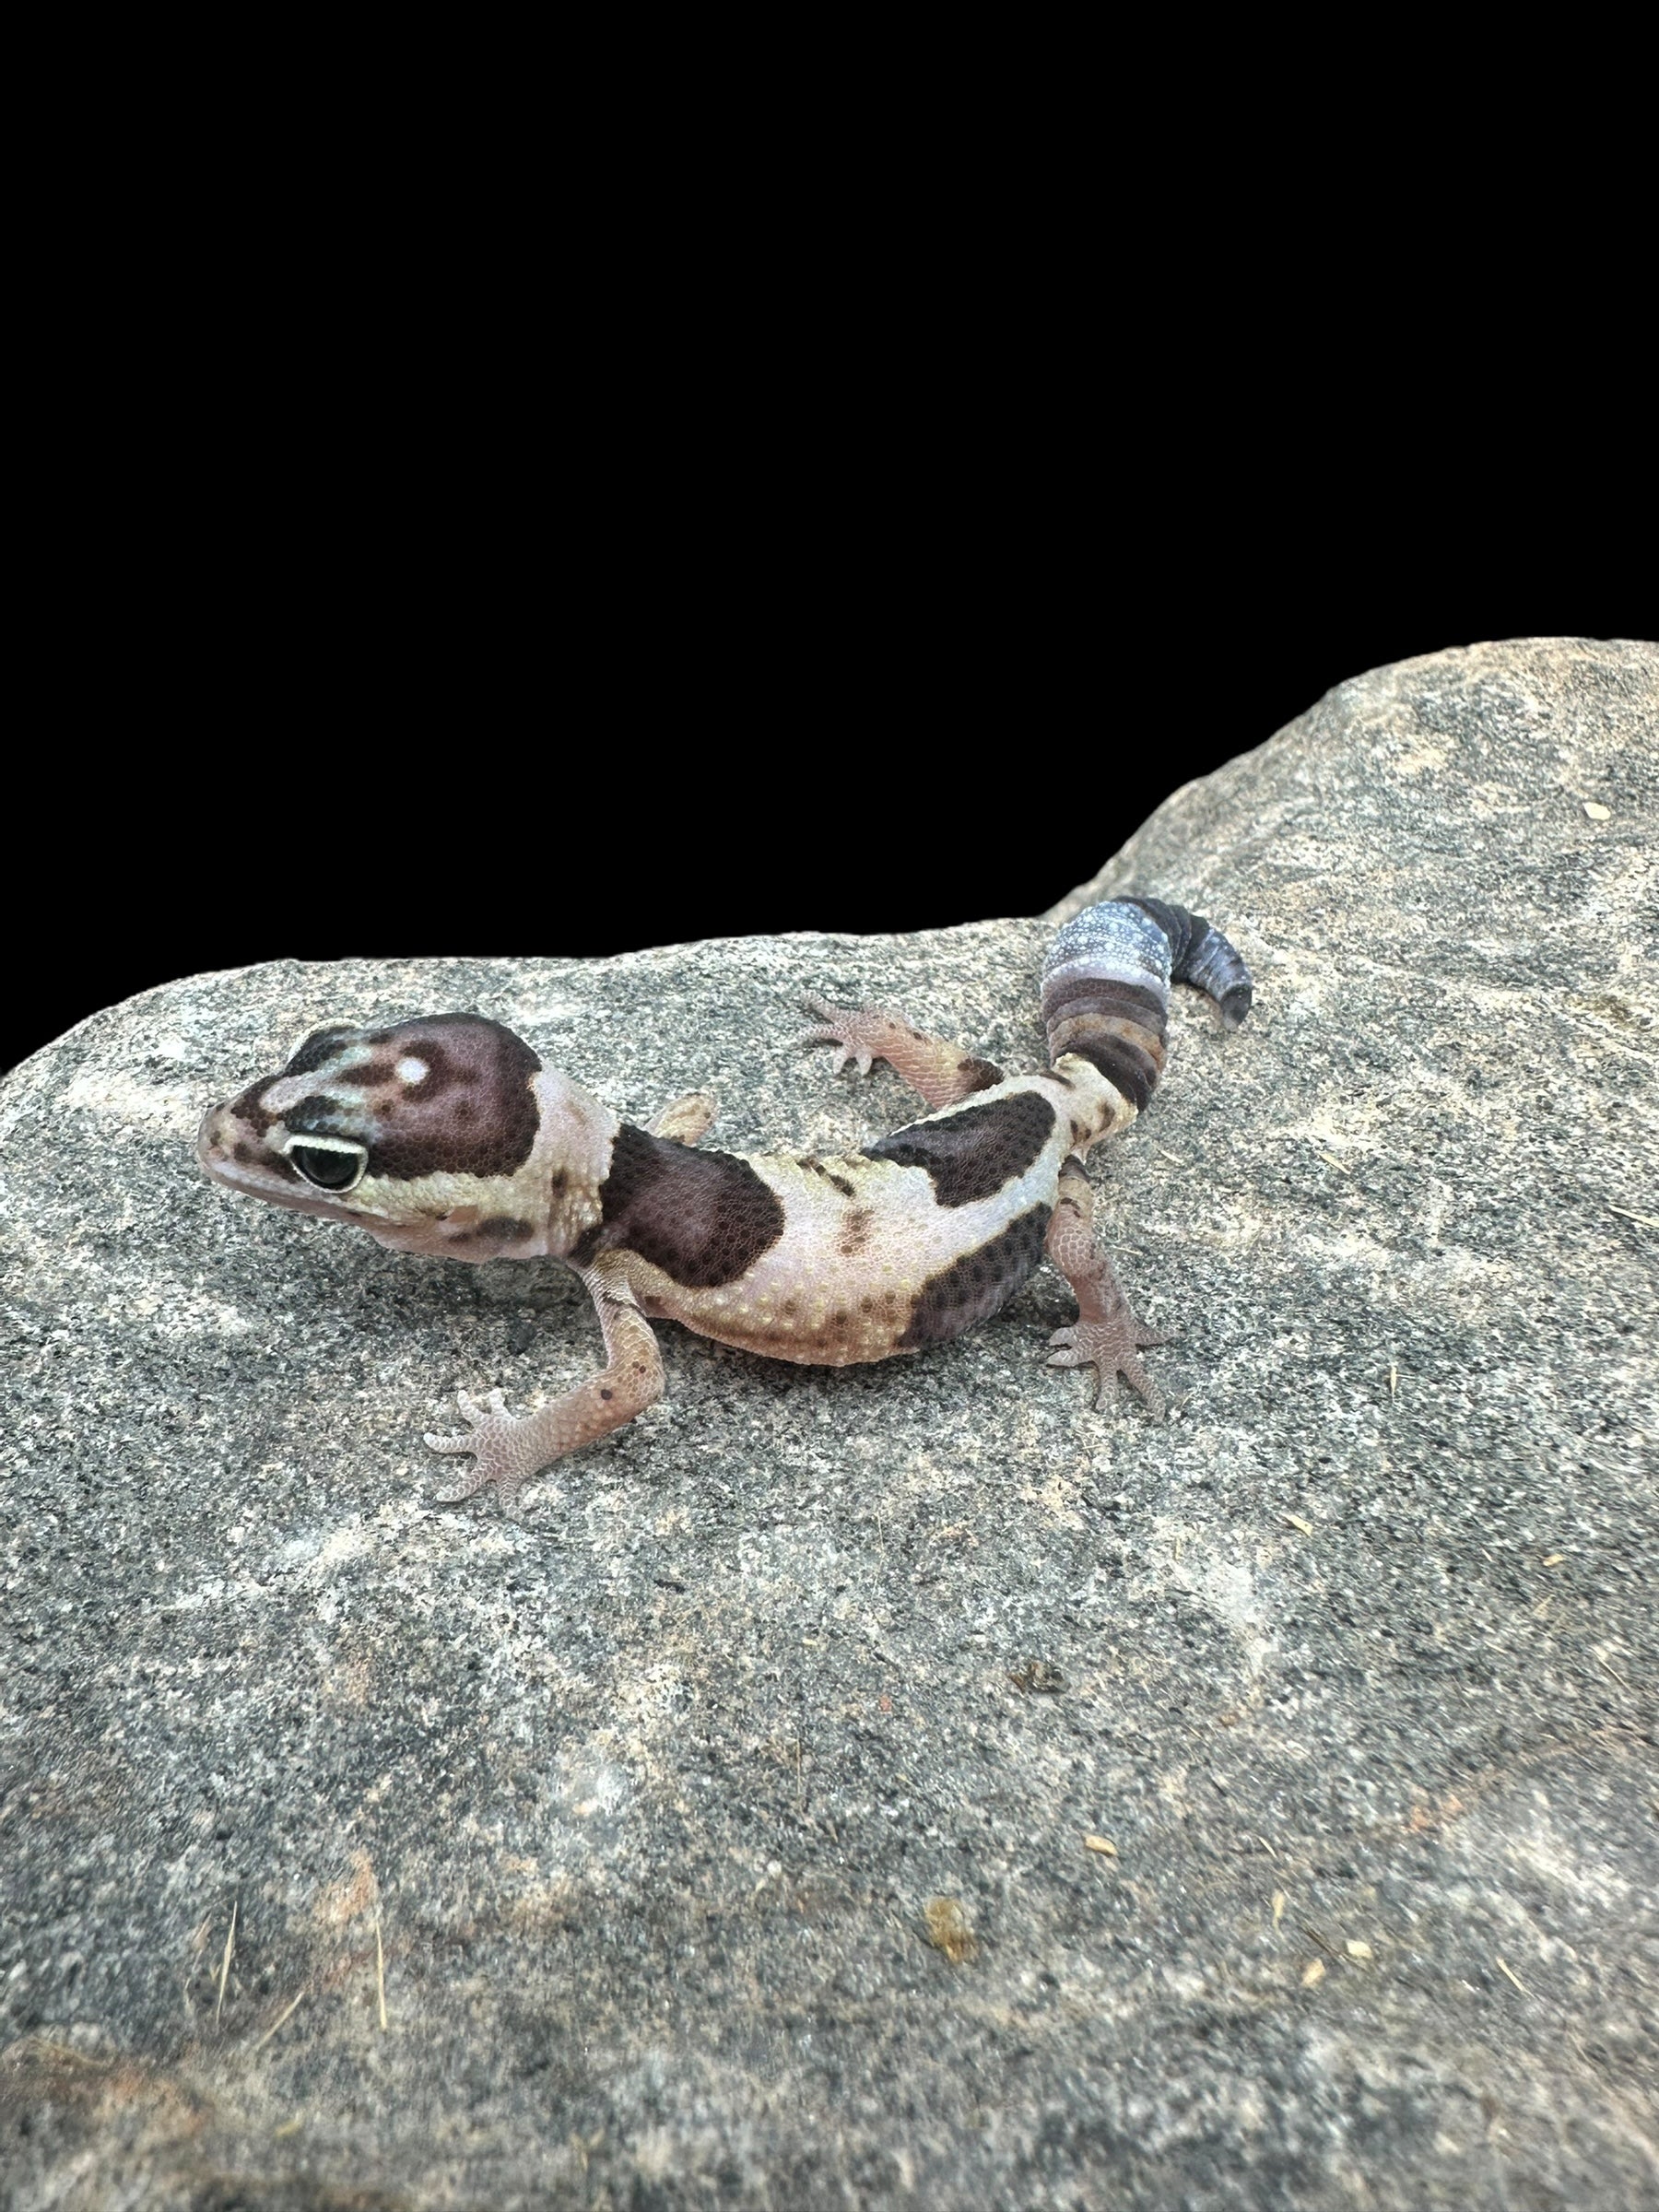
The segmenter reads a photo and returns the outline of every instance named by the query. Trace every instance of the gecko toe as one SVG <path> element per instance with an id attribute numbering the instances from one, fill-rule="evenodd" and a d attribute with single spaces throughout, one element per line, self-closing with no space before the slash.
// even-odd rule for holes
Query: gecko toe
<path id="1" fill-rule="evenodd" d="M 489 1478 L 484 1471 L 476 1469 L 472 1475 L 456 1488 L 437 1493 L 435 1502 L 442 1507 L 462 1503 L 486 1487 Z"/>
<path id="2" fill-rule="evenodd" d="M 803 1049 L 830 1044 L 836 1048 L 830 1071 L 838 1076 L 851 1061 L 855 1062 L 862 1076 L 868 1076 L 873 1068 L 879 1034 L 888 1018 L 870 1010 L 856 1011 L 838 1007 L 815 997 L 807 997 L 803 1002 L 808 1010 L 819 1018 L 818 1024 L 796 1040 Z"/>
<path id="3" fill-rule="evenodd" d="M 426 1434 L 425 1441 L 429 1450 L 443 1455 L 474 1454 L 476 1465 L 456 1488 L 437 1495 L 439 1505 L 455 1505 L 490 1486 L 495 1488 L 504 1512 L 511 1512 L 514 1496 L 535 1469 L 524 1463 L 524 1434 L 530 1423 L 506 1411 L 503 1390 L 495 1387 L 487 1394 L 482 1406 L 466 1391 L 455 1392 L 457 1406 L 469 1426 L 465 1433 L 454 1435 Z"/>
<path id="4" fill-rule="evenodd" d="M 1104 1411 L 1113 1400 L 1116 1379 L 1121 1376 L 1142 1400 L 1152 1418 L 1161 1421 L 1166 1412 L 1165 1400 L 1139 1357 L 1139 1350 L 1147 1344 L 1162 1341 L 1138 1324 L 1124 1308 L 1107 1320 L 1083 1320 L 1055 1332 L 1049 1343 L 1062 1348 L 1052 1351 L 1046 1364 L 1059 1369 L 1092 1366 L 1098 1378 L 1095 1408 Z"/>
<path id="5" fill-rule="evenodd" d="M 1121 1359 L 1117 1371 L 1141 1399 L 1151 1419 L 1159 1423 L 1166 1418 L 1167 1406 L 1163 1395 L 1139 1359 L 1130 1355 Z M 1096 1408 L 1102 1409 L 1112 1394 L 1115 1377 L 1100 1369 L 1101 1377 Z"/>

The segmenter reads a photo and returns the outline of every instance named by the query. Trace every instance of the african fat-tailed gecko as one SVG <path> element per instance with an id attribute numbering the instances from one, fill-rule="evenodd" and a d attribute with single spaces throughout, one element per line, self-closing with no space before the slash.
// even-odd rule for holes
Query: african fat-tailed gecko
<path id="1" fill-rule="evenodd" d="M 1082 1157 L 1144 1111 L 1162 1070 L 1170 981 L 1197 984 L 1234 1030 L 1251 1006 L 1253 981 L 1234 947 L 1204 920 L 1158 900 L 1127 899 L 1093 905 L 1060 929 L 1043 963 L 1041 999 L 1052 1063 L 1047 1072 L 1015 1077 L 913 1029 L 895 1014 L 808 1004 L 820 1021 L 802 1041 L 836 1045 L 835 1069 L 885 1058 L 932 1110 L 924 1119 L 846 1157 L 738 1156 L 694 1148 L 713 1120 L 712 1101 L 692 1093 L 641 1129 L 551 1069 L 512 1031 L 474 1012 L 420 1018 L 379 1030 L 335 1025 L 311 1034 L 282 1069 L 206 1114 L 198 1137 L 199 1161 L 217 1182 L 290 1208 L 359 1225 L 391 1250 L 470 1260 L 556 1256 L 578 1273 L 595 1304 L 607 1358 L 603 1371 L 525 1418 L 458 1394 L 466 1433 L 426 1439 L 435 1452 L 475 1455 L 471 1477 L 446 1504 L 494 1484 L 504 1506 L 542 1466 L 623 1425 L 663 1393 L 665 1374 L 649 1321 L 665 1317 L 737 1347 L 796 1362 L 840 1366 L 926 1349 L 990 1318 L 1025 1284 L 1046 1252 L 1078 1298 L 1078 1320 L 1053 1334 L 1052 1366 L 1094 1366 L 1102 1397 L 1121 1373 L 1157 1414 L 1162 1403 L 1139 1354 L 1159 1340 L 1136 1321 L 1095 1237 Z"/>

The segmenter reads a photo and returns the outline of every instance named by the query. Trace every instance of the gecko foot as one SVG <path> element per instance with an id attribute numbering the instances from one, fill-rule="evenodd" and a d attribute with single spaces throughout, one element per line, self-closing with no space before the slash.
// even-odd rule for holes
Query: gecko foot
<path id="1" fill-rule="evenodd" d="M 1140 1350 L 1167 1342 L 1167 1338 L 1140 1325 L 1124 1304 L 1106 1319 L 1082 1320 L 1057 1330 L 1048 1341 L 1055 1349 L 1046 1364 L 1059 1369 L 1093 1365 L 1098 1377 L 1097 1409 L 1105 1406 L 1117 1376 L 1121 1374 L 1145 1403 L 1155 1420 L 1163 1418 L 1166 1402 L 1138 1356 Z"/>
<path id="2" fill-rule="evenodd" d="M 435 1502 L 444 1506 L 459 1503 L 492 1484 L 497 1488 L 503 1512 L 511 1512 L 517 1491 L 535 1472 L 544 1457 L 530 1438 L 533 1421 L 506 1413 L 502 1390 L 491 1390 L 483 1408 L 465 1391 L 456 1392 L 456 1406 L 470 1427 L 464 1434 L 442 1436 L 428 1433 L 424 1440 L 430 1450 L 444 1454 L 476 1454 L 476 1466 L 458 1489 L 439 1494 Z"/>
<path id="3" fill-rule="evenodd" d="M 838 1048 L 831 1065 L 831 1074 L 839 1074 L 851 1059 L 863 1076 L 870 1075 L 875 1058 L 884 1056 L 884 1045 L 898 1026 L 893 1017 L 870 1009 L 854 1010 L 838 1007 L 809 994 L 802 1000 L 806 1011 L 819 1018 L 818 1025 L 799 1036 L 797 1041 L 803 1048 L 832 1043 Z"/>

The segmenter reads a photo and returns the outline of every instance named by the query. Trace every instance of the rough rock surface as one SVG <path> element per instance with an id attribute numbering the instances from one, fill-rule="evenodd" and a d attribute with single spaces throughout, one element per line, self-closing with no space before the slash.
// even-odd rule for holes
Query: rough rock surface
<path id="1" fill-rule="evenodd" d="M 1659 652 L 1642 645 L 1537 641 L 1448 653 L 1349 681 L 1272 742 L 1171 800 L 1092 888 L 1155 890 L 1211 914 L 1255 966 L 1256 1012 L 1232 1039 L 1183 994 L 1166 1086 L 1095 1178 L 1125 1283 L 1176 1341 L 1150 1357 L 1179 1408 L 1164 1427 L 1041 1363 L 1067 1299 L 1045 1273 L 995 1324 L 924 1359 L 831 1374 L 766 1364 L 665 1329 L 666 1402 L 526 1492 L 522 1523 L 432 1503 L 453 1469 L 420 1448 L 454 1386 L 504 1383 L 519 1404 L 590 1369 L 597 1335 L 576 1285 L 547 1270 L 418 1262 L 209 1188 L 189 1156 L 194 1120 L 322 1020 L 476 1005 L 635 1113 L 694 1085 L 720 1093 L 724 1143 L 853 1144 L 911 1115 L 891 1077 L 837 1082 L 790 1047 L 800 989 L 887 999 L 997 1060 L 1035 1059 L 1041 921 L 994 922 L 914 938 L 717 942 L 605 961 L 277 964 L 168 985 L 82 1024 L 0 1086 L 6 1386 L 0 2152 L 9 2206 L 1091 2206 L 1623 2207 L 1659 2203 L 1659 1735 L 1655 1732 Z"/>

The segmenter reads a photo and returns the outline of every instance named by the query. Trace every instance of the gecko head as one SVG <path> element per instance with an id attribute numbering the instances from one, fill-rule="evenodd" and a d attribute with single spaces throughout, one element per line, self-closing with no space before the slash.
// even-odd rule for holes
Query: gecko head
<path id="1" fill-rule="evenodd" d="M 209 1177 L 227 1187 L 295 1210 L 359 1224 L 395 1247 L 478 1258 L 546 1250 L 539 1239 L 547 1218 L 546 1164 L 535 1159 L 542 1114 L 540 1059 L 512 1031 L 474 1012 L 418 1018 L 389 1028 L 326 1027 L 307 1037 L 284 1066 L 206 1113 L 197 1135 L 197 1158 Z"/>

